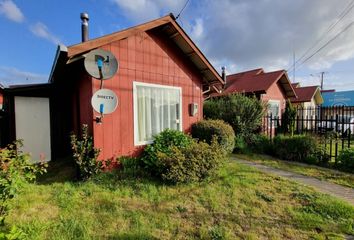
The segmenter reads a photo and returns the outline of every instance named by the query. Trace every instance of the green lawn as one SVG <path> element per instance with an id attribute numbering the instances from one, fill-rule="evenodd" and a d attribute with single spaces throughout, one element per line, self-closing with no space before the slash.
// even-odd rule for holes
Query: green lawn
<path id="1" fill-rule="evenodd" d="M 252 161 L 276 168 L 301 174 L 304 175 L 314 177 L 321 180 L 325 180 L 334 183 L 344 186 L 354 188 L 354 174 L 347 173 L 325 168 L 319 167 L 312 165 L 310 166 L 299 163 L 280 160 L 273 157 L 267 155 L 255 154 L 234 154 L 236 157 L 247 160 Z"/>
<path id="2" fill-rule="evenodd" d="M 29 239 L 310 239 L 344 239 L 344 235 L 354 235 L 354 207 L 328 196 L 316 192 L 311 189 L 275 176 L 264 174 L 255 169 L 230 161 L 220 171 L 217 177 L 203 183 L 172 186 L 164 185 L 152 180 L 127 178 L 118 173 L 107 173 L 85 183 L 76 183 L 68 181 L 59 173 L 61 182 L 52 183 L 48 180 L 38 184 L 27 184 L 20 196 L 13 203 L 13 209 L 6 221 L 7 226 L 14 225 L 26 233 Z M 55 179 L 51 173 L 49 180 Z M 65 175 L 69 172 L 65 169 Z"/>

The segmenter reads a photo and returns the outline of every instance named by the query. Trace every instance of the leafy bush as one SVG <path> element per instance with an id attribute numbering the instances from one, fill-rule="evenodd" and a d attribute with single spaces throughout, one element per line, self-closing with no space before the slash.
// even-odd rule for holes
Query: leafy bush
<path id="1" fill-rule="evenodd" d="M 235 134 L 233 128 L 228 124 L 221 120 L 202 120 L 192 125 L 192 129 L 191 133 L 193 138 L 196 138 L 200 140 L 205 141 L 209 144 L 211 144 L 211 143 L 213 136 L 216 136 L 218 142 L 221 146 L 226 152 L 230 153 L 233 151 L 235 144 Z"/>
<path id="2" fill-rule="evenodd" d="M 0 149 L 0 225 L 4 224 L 5 217 L 7 216 L 9 209 L 9 201 L 15 197 L 20 190 L 22 185 L 26 182 L 30 182 L 36 179 L 37 174 L 43 174 L 46 170 L 47 164 L 43 162 L 38 164 L 34 164 L 30 162 L 30 155 L 22 152 L 18 149 L 22 146 L 22 141 L 15 141 L 14 143 L 7 146 L 7 148 Z"/>
<path id="3" fill-rule="evenodd" d="M 205 142 L 198 142 L 194 141 L 185 148 L 180 148 L 175 146 L 171 148 L 171 152 L 168 154 L 160 152 L 158 154 L 158 162 L 162 169 L 161 176 L 163 180 L 173 183 L 182 183 L 200 181 L 210 176 L 212 176 L 225 159 L 226 153 L 217 141 L 216 136 L 212 140 L 210 145 Z"/>
<path id="4" fill-rule="evenodd" d="M 5 231 L 0 230 L 0 240 L 17 240 L 28 239 L 27 233 L 26 235 L 21 229 L 20 229 L 15 226 L 11 226 L 13 227 L 7 232 L 3 232 Z"/>
<path id="5" fill-rule="evenodd" d="M 122 170 L 125 175 L 136 177 L 136 176 L 141 174 L 142 172 L 141 159 L 135 157 L 123 156 L 119 158 L 118 161 L 120 163 Z"/>
<path id="6" fill-rule="evenodd" d="M 341 151 L 338 157 L 338 167 L 342 170 L 350 172 L 354 172 L 354 149 L 352 148 L 348 148 Z"/>
<path id="7" fill-rule="evenodd" d="M 266 136 L 261 134 L 258 134 L 254 135 L 252 140 L 248 147 L 249 147 L 250 151 L 258 153 L 261 153 L 272 154 L 272 148 L 271 143 L 269 137 Z"/>
<path id="8" fill-rule="evenodd" d="M 87 180 L 92 176 L 100 172 L 102 166 L 101 162 L 97 160 L 100 150 L 94 147 L 93 139 L 88 133 L 88 127 L 85 123 L 82 126 L 82 135 L 79 140 L 75 134 L 71 134 L 71 144 L 73 153 L 73 157 L 79 171 L 79 178 L 82 180 Z"/>
<path id="9" fill-rule="evenodd" d="M 315 162 L 318 166 L 319 165 L 327 167 L 331 167 L 330 164 L 331 160 L 331 156 L 327 153 L 327 151 L 325 147 L 318 144 L 314 156 L 315 160 L 311 162 Z"/>
<path id="10" fill-rule="evenodd" d="M 282 159 L 286 160 L 303 162 L 310 163 L 316 163 L 316 154 L 318 147 L 316 140 L 314 137 L 307 135 L 287 136 L 279 135 L 274 138 L 273 143 L 273 149 L 276 156 Z"/>
<path id="11" fill-rule="evenodd" d="M 154 175 L 160 175 L 161 171 L 160 167 L 157 161 L 158 159 L 157 153 L 162 153 L 169 154 L 172 152 L 171 148 L 173 147 L 184 148 L 191 144 L 193 140 L 190 136 L 186 135 L 182 132 L 177 130 L 166 129 L 154 137 L 154 142 L 151 144 L 145 147 L 142 158 L 142 161 L 145 167 Z"/>
<path id="12" fill-rule="evenodd" d="M 245 138 L 239 135 L 236 135 L 235 138 L 235 143 L 234 152 L 239 153 L 244 153 L 248 152 L 248 146 L 245 140 L 243 139 Z"/>
<path id="13" fill-rule="evenodd" d="M 232 94 L 226 96 L 215 98 L 205 101 L 203 109 L 205 117 L 208 119 L 220 119 L 230 124 L 234 130 L 236 135 L 241 135 L 247 142 L 248 136 L 253 134 L 259 130 L 261 126 L 265 108 L 265 104 L 254 96 L 250 97 L 240 94 Z"/>

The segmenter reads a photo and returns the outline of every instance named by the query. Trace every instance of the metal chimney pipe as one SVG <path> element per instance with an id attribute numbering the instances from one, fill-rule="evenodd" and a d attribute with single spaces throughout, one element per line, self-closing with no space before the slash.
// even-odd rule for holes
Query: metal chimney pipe
<path id="1" fill-rule="evenodd" d="M 227 67 L 223 66 L 222 66 L 221 70 L 222 68 L 222 72 L 221 76 L 224 82 L 224 88 L 226 88 L 226 71 L 225 73 L 226 68 Z"/>
<path id="2" fill-rule="evenodd" d="M 84 13 L 79 14 L 82 21 L 81 29 L 82 35 L 82 42 L 88 41 L 89 39 L 88 28 L 88 24 L 89 18 L 88 14 L 84 12 Z"/>

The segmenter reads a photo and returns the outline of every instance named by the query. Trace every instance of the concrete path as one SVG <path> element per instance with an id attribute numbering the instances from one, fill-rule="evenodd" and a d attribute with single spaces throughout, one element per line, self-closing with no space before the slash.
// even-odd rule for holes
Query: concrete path
<path id="1" fill-rule="evenodd" d="M 264 172 L 269 173 L 290 179 L 301 183 L 305 185 L 310 186 L 316 189 L 321 192 L 331 195 L 348 202 L 354 205 L 354 189 L 325 181 L 320 180 L 312 177 L 306 176 L 292 172 L 282 170 L 274 168 L 253 162 L 244 160 L 234 157 L 231 158 L 235 160 L 240 163 L 248 165 L 256 168 Z"/>

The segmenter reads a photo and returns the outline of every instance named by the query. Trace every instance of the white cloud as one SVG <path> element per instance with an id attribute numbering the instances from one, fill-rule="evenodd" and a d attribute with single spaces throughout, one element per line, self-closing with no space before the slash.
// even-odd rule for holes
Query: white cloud
<path id="1" fill-rule="evenodd" d="M 203 20 L 202 18 L 198 18 L 193 22 L 195 22 L 191 27 L 191 32 L 190 34 L 192 39 L 196 40 L 200 40 L 203 36 L 204 30 Z"/>
<path id="2" fill-rule="evenodd" d="M 50 32 L 47 26 L 41 22 L 37 22 L 36 24 L 30 26 L 30 31 L 36 36 L 47 40 L 57 45 L 61 43 L 60 39 L 51 33 Z"/>
<path id="3" fill-rule="evenodd" d="M 178 21 L 209 59 L 213 59 L 223 63 L 234 64 L 240 70 L 262 67 L 267 71 L 281 68 L 286 69 L 292 66 L 292 55 L 295 50 L 296 56 L 300 56 L 324 34 L 330 25 L 337 20 L 339 15 L 351 0 L 340 1 L 326 0 L 299 0 L 295 1 L 287 0 L 268 0 L 260 1 L 238 0 L 226 0 L 208 1 L 191 1 Z M 178 13 L 184 4 L 184 0 L 175 1 L 171 0 L 166 1 L 160 0 L 111 0 L 117 5 L 127 18 L 136 22 L 153 19 L 170 12 Z M 354 26 L 331 43 L 302 66 L 314 69 L 327 69 L 337 62 L 354 58 Z M 339 22 L 335 28 L 324 37 L 322 42 L 312 50 L 315 51 L 349 24 L 354 16 L 354 9 L 348 15 Z"/>
<path id="4" fill-rule="evenodd" d="M 328 0 L 316 0 L 308 1 L 304 0 L 294 1 L 275 0 L 263 1 L 248 1 L 242 0 L 236 1 L 224 0 L 222 1 L 210 1 L 201 11 L 207 16 L 204 20 L 205 30 L 205 36 L 214 36 L 200 40 L 200 44 L 206 49 L 208 55 L 218 59 L 224 59 L 236 63 L 243 69 L 262 67 L 266 69 L 285 68 L 291 66 L 293 50 L 299 56 L 319 38 L 336 19 L 339 14 L 349 1 L 335 2 Z M 331 67 L 336 62 L 354 58 L 354 44 L 352 40 L 354 36 L 354 32 L 350 29 L 335 40 L 304 65 L 315 67 L 318 69 Z M 350 18 L 354 16 L 354 10 L 335 27 L 314 50 L 317 49 L 347 25 Z M 189 17 L 198 13 L 192 12 Z"/>
<path id="5" fill-rule="evenodd" d="M 177 13 L 183 6 L 186 0 L 133 0 L 135 1 L 129 0 L 112 0 L 113 3 L 116 4 L 123 13 L 127 18 L 136 22 L 141 22 L 151 20 L 167 14 L 170 12 Z"/>
<path id="6" fill-rule="evenodd" d="M 4 0 L 0 2 L 0 14 L 2 14 L 10 20 L 16 22 L 20 23 L 24 21 L 24 15 L 14 2 L 10 0 Z"/>
<path id="7" fill-rule="evenodd" d="M 14 67 L 2 66 L 0 66 L 0 83 L 6 86 L 11 85 L 22 84 L 39 83 L 43 83 L 48 81 L 48 76 L 46 75 L 35 73 L 20 70 Z"/>

